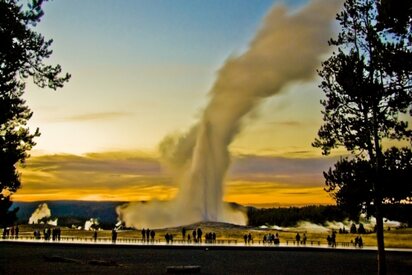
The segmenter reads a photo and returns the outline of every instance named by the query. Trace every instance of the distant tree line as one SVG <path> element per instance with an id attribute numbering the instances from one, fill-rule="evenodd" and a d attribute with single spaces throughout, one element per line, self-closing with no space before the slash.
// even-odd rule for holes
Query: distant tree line
<path id="1" fill-rule="evenodd" d="M 341 222 L 345 220 L 351 220 L 358 222 L 360 216 L 354 217 L 346 212 L 340 207 L 332 205 L 325 206 L 308 206 L 304 207 L 272 208 L 260 208 L 247 207 L 248 225 L 252 226 L 271 225 L 275 225 L 283 227 L 292 227 L 297 225 L 299 221 L 306 221 L 317 224 L 324 224 L 328 221 L 332 221 Z M 412 205 L 408 204 L 403 205 L 389 205 L 384 207 L 383 212 L 385 218 L 405 223 L 410 227 L 412 227 Z"/>

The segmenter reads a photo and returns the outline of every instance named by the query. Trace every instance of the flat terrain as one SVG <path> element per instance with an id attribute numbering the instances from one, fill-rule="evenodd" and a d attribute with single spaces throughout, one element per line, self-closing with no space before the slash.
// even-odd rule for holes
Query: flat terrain
<path id="1" fill-rule="evenodd" d="M 323 248 L 297 247 L 239 247 L 158 245 L 154 246 L 142 245 L 73 244 L 61 243 L 40 243 L 9 242 L 0 242 L 0 274 L 128 274 L 165 274 L 168 266 L 200 266 L 200 274 L 346 274 L 376 274 L 376 251 L 354 249 L 346 250 Z M 387 251 L 388 274 L 409 274 L 412 269 L 412 252 L 403 252 Z"/>

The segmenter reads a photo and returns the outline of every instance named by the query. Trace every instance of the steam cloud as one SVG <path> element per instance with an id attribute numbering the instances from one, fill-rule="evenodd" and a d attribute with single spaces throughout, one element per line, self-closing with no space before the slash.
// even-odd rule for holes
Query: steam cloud
<path id="1" fill-rule="evenodd" d="M 366 230 L 369 231 L 373 231 L 375 227 L 376 223 L 376 217 L 367 218 L 365 215 L 361 215 L 360 222 L 360 223 L 356 223 L 356 222 L 348 220 L 342 221 L 344 222 L 330 221 L 327 222 L 323 225 L 317 224 L 306 221 L 299 221 L 297 225 L 293 227 L 282 227 L 274 225 L 272 226 L 261 226 L 261 228 L 268 228 L 281 231 L 297 231 L 301 232 L 324 233 L 328 233 L 332 230 L 339 231 L 339 229 L 345 228 L 346 231 L 349 232 L 351 225 L 355 224 L 358 229 L 361 222 Z M 384 228 L 398 228 L 402 226 L 402 222 L 394 221 L 388 219 L 384 219 Z"/>
<path id="2" fill-rule="evenodd" d="M 241 129 L 242 119 L 266 98 L 279 94 L 287 84 L 297 81 L 306 81 L 312 79 L 319 64 L 319 56 L 327 52 L 328 48 L 327 41 L 332 33 L 331 25 L 341 1 L 321 0 L 312 2 L 299 11 L 290 13 L 284 5 L 276 5 L 266 17 L 263 24 L 246 52 L 239 56 L 230 58 L 219 71 L 216 81 L 210 92 L 210 101 L 205 109 L 201 119 L 187 134 L 179 137 L 166 137 L 160 145 L 160 150 L 165 160 L 175 172 L 180 183 L 180 191 L 173 201 L 165 202 L 133 203 L 117 208 L 120 219 L 128 226 L 147 227 L 176 226 L 201 221 L 217 221 L 241 224 L 246 224 L 246 218 L 243 212 L 233 210 L 223 202 L 223 184 L 230 158 L 228 147 Z"/>
<path id="3" fill-rule="evenodd" d="M 85 230 L 87 231 L 96 229 L 97 228 L 99 224 L 98 219 L 94 218 L 91 218 L 85 222 L 84 229 Z"/>
<path id="4" fill-rule="evenodd" d="M 40 221 L 45 218 L 49 218 L 51 215 L 51 211 L 46 203 L 42 203 L 38 205 L 38 206 L 32 214 L 30 218 L 29 219 L 29 224 L 39 224 Z"/>

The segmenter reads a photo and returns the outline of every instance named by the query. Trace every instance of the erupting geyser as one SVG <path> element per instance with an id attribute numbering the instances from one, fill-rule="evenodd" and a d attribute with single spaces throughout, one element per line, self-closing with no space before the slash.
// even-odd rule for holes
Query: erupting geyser
<path id="1" fill-rule="evenodd" d="M 243 224 L 247 222 L 244 213 L 233 209 L 223 202 L 223 184 L 225 175 L 229 165 L 230 156 L 228 148 L 241 128 L 242 119 L 266 98 L 280 93 L 287 84 L 298 81 L 304 81 L 312 79 L 320 62 L 318 58 L 328 50 L 327 40 L 331 37 L 331 25 L 341 1 L 326 0 L 313 1 L 301 10 L 291 13 L 282 5 L 275 6 L 265 19 L 264 23 L 246 52 L 237 57 L 231 58 L 221 68 L 210 93 L 211 98 L 199 123 L 192 128 L 187 134 L 180 137 L 166 137 L 159 147 L 165 160 L 176 173 L 180 186 L 179 193 L 173 201 L 166 202 L 132 203 L 118 208 L 117 211 L 121 220 L 128 226 L 153 228 L 188 224 L 200 221 L 216 221 Z"/>

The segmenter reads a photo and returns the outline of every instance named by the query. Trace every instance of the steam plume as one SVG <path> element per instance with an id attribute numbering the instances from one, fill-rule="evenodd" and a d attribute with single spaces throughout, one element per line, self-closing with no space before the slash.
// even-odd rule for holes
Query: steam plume
<path id="1" fill-rule="evenodd" d="M 333 230 L 338 231 L 341 229 L 345 229 L 348 233 L 352 224 L 355 224 L 358 229 L 361 222 L 365 230 L 371 232 L 373 231 L 376 225 L 376 218 L 374 217 L 368 218 L 363 215 L 362 214 L 359 223 L 349 220 L 339 221 L 341 222 L 333 221 L 327 221 L 324 225 L 312 223 L 307 221 L 299 221 L 296 226 L 290 227 L 281 227 L 276 225 L 270 226 L 261 226 L 261 228 L 268 228 L 281 231 L 297 231 L 301 232 L 322 233 L 328 233 Z M 384 218 L 384 228 L 398 228 L 402 226 L 401 222 L 389 220 Z"/>
<path id="2" fill-rule="evenodd" d="M 84 229 L 85 230 L 87 231 L 96 229 L 97 228 L 99 224 L 98 219 L 94 218 L 91 218 L 85 222 Z"/>
<path id="3" fill-rule="evenodd" d="M 324 1 L 313 1 L 298 12 L 290 13 L 285 6 L 278 5 L 271 10 L 246 52 L 239 56 L 230 58 L 219 71 L 217 79 L 210 92 L 210 101 L 206 108 L 200 121 L 187 134 L 177 138 L 166 138 L 159 147 L 166 160 L 179 176 L 180 190 L 174 201 L 161 203 L 155 202 L 144 204 L 129 204 L 118 209 L 119 216 L 128 226 L 145 227 L 175 226 L 200 221 L 218 221 L 245 224 L 246 219 L 242 212 L 233 211 L 227 204 L 223 203 L 223 181 L 229 165 L 230 156 L 228 148 L 241 128 L 242 119 L 264 99 L 280 93 L 287 84 L 297 81 L 304 81 L 312 79 L 319 64 L 319 56 L 327 52 L 328 48 L 327 41 L 331 35 L 331 22 L 335 15 L 340 1 L 322 0 Z"/>
<path id="4" fill-rule="evenodd" d="M 51 211 L 46 203 L 42 203 L 38 205 L 38 206 L 32 214 L 30 218 L 29 219 L 29 224 L 39 224 L 40 221 L 45 218 L 49 218 L 51 215 Z"/>

